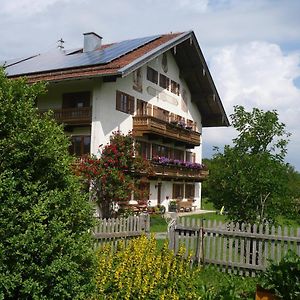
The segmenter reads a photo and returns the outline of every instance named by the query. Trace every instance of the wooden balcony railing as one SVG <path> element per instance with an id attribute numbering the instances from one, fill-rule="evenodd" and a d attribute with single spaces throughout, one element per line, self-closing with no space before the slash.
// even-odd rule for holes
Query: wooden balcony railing
<path id="1" fill-rule="evenodd" d="M 57 122 L 73 125 L 74 124 L 90 124 L 92 119 L 92 107 L 82 107 L 80 108 L 72 108 L 56 109 L 52 109 L 53 113 L 54 113 L 54 117 Z M 42 113 L 48 110 L 43 110 Z"/>
<path id="2" fill-rule="evenodd" d="M 180 180 L 201 182 L 207 179 L 209 172 L 210 171 L 198 169 L 193 169 L 185 167 L 175 166 L 165 165 L 153 164 L 153 168 L 154 174 L 150 177 L 156 177 L 168 179 L 173 179 Z"/>
<path id="3" fill-rule="evenodd" d="M 192 146 L 192 147 L 200 145 L 200 133 L 193 130 L 192 126 L 188 126 L 188 124 L 182 125 L 184 124 L 176 121 L 171 121 L 165 117 L 159 118 L 153 116 L 147 115 L 133 117 L 133 133 L 136 137 L 140 137 L 146 134 L 162 136 L 163 138 L 167 138 L 176 141 Z"/>

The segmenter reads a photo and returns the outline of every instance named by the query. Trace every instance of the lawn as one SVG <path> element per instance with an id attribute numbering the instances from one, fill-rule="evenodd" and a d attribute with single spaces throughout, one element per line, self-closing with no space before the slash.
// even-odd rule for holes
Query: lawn
<path id="1" fill-rule="evenodd" d="M 167 224 L 166 220 L 162 217 L 163 216 L 159 214 L 157 215 L 150 215 L 150 231 L 151 233 L 160 232 L 166 232 L 167 230 Z"/>

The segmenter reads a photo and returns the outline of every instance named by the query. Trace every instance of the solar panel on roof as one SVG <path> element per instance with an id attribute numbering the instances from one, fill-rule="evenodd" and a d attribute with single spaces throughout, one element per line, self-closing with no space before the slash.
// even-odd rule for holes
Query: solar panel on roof
<path id="1" fill-rule="evenodd" d="M 39 55 L 18 63 L 6 67 L 6 71 L 9 76 L 42 72 L 47 71 L 89 66 L 108 63 L 140 47 L 160 37 L 160 35 L 153 36 L 128 40 L 114 44 L 104 49 L 95 51 L 71 54 L 73 52 L 63 52 L 57 51 Z"/>

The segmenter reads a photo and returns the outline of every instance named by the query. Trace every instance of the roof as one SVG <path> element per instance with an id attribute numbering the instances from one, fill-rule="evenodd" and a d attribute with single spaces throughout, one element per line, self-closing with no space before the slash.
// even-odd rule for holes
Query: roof
<path id="1" fill-rule="evenodd" d="M 55 51 L 12 60 L 2 63 L 6 71 L 8 77 L 15 78 L 15 77 L 26 76 L 29 82 L 46 81 L 57 81 L 96 77 L 102 76 L 116 76 L 123 77 L 161 54 L 171 49 L 180 70 L 180 76 L 186 81 L 191 93 L 192 100 L 197 106 L 202 116 L 202 124 L 204 127 L 221 126 L 229 126 L 229 122 L 219 96 L 199 45 L 193 31 L 157 35 L 129 40 L 102 46 L 94 51 L 88 52 L 83 52 L 81 48 L 65 51 Z"/>

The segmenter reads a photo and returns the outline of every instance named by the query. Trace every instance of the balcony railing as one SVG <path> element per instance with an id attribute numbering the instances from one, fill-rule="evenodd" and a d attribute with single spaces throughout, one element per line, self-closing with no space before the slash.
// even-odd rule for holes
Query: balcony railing
<path id="1" fill-rule="evenodd" d="M 188 123 L 183 123 L 183 119 L 182 122 L 170 119 L 166 116 L 159 118 L 154 116 L 148 115 L 138 115 L 133 118 L 133 132 L 136 137 L 142 136 L 146 134 L 158 135 L 163 137 L 193 146 L 200 146 L 200 133 L 195 130 L 195 126 L 189 126 Z"/>
<path id="2" fill-rule="evenodd" d="M 80 108 L 72 108 L 56 109 L 52 109 L 53 113 L 54 113 L 54 117 L 57 122 L 62 123 L 73 125 L 74 124 L 87 124 L 91 123 L 92 117 L 92 107 L 82 107 Z M 46 110 L 41 110 L 42 113 L 48 111 Z"/>
<path id="3" fill-rule="evenodd" d="M 155 164 L 153 164 L 153 169 L 154 173 L 152 177 L 160 178 L 181 180 L 201 182 L 207 179 L 209 172 L 208 170 L 194 169 L 189 168 L 185 167 L 165 165 Z"/>

